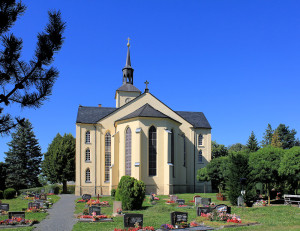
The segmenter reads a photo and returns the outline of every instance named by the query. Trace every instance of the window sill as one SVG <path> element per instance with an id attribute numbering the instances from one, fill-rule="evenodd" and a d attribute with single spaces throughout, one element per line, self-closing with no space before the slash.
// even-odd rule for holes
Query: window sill
<path id="1" fill-rule="evenodd" d="M 84 142 L 86 143 L 84 144 L 92 144 L 90 143 Z"/>
<path id="2" fill-rule="evenodd" d="M 91 163 L 91 161 L 90 160 L 86 160 L 85 163 Z"/>
<path id="3" fill-rule="evenodd" d="M 104 183 L 110 183 L 110 181 L 104 181 Z"/>
<path id="4" fill-rule="evenodd" d="M 93 183 L 90 181 L 85 181 L 85 183 Z"/>

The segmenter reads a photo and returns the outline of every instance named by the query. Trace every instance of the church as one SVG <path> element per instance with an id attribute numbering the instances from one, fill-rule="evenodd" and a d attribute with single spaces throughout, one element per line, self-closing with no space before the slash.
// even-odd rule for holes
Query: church
<path id="1" fill-rule="evenodd" d="M 76 122 L 76 181 L 75 194 L 110 195 L 112 189 L 116 189 L 121 176 L 128 175 L 144 182 L 146 186 L 146 193 L 155 193 L 161 195 L 166 195 L 178 193 L 209 192 L 211 188 L 210 182 L 199 182 L 196 177 L 198 169 L 205 167 L 211 159 L 211 127 L 203 112 L 181 111 L 176 111 L 165 104 L 153 95 L 148 88 L 148 81 L 145 82 L 146 86 L 143 92 L 134 86 L 134 70 L 131 65 L 129 39 L 127 49 L 126 65 L 122 70 L 123 74 L 120 80 L 120 86 L 115 93 L 116 107 L 104 107 L 100 105 L 95 107 L 79 106 Z"/>

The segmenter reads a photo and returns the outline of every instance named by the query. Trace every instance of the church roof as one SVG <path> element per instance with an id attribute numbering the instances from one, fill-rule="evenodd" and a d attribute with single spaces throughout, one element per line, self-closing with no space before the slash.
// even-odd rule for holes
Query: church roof
<path id="1" fill-rule="evenodd" d="M 91 107 L 79 106 L 78 111 L 76 123 L 77 123 L 96 124 L 98 121 L 106 116 L 116 110 L 116 108 L 108 107 Z"/>
<path id="2" fill-rule="evenodd" d="M 133 118 L 140 117 L 146 117 L 163 118 L 168 118 L 177 122 L 179 122 L 173 119 L 159 111 L 155 109 L 147 103 L 141 107 L 133 112 L 129 114 L 128 115 L 121 118 L 122 119 L 116 120 L 119 121 Z"/>
<path id="3" fill-rule="evenodd" d="M 177 114 L 190 123 L 195 127 L 193 128 L 207 128 L 211 129 L 211 127 L 203 112 L 197 112 L 179 111 L 175 111 Z"/>
<path id="4" fill-rule="evenodd" d="M 123 84 L 119 89 L 118 87 L 117 91 L 122 91 L 137 92 L 141 92 L 140 90 L 133 85 L 128 83 L 125 83 L 127 84 Z"/>

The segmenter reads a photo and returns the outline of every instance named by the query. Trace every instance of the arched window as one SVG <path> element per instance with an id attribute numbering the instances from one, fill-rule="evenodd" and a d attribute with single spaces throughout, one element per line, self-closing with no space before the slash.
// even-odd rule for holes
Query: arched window
<path id="1" fill-rule="evenodd" d="M 175 172 L 174 159 L 174 155 L 175 149 L 174 144 L 175 146 L 174 141 L 174 131 L 172 128 L 171 133 L 171 162 L 173 165 L 173 171 L 172 169 L 173 173 L 172 172 L 173 176 L 174 178 L 175 176 Z"/>
<path id="2" fill-rule="evenodd" d="M 201 146 L 203 143 L 203 135 L 201 134 L 199 134 L 198 139 L 198 146 Z"/>
<path id="3" fill-rule="evenodd" d="M 131 176 L 131 129 L 129 127 L 126 129 L 125 144 L 125 175 Z"/>
<path id="4" fill-rule="evenodd" d="M 157 139 L 156 128 L 153 126 L 151 126 L 149 130 L 149 176 L 155 176 L 156 174 L 156 170 L 157 154 L 157 150 L 156 152 L 157 146 Z"/>
<path id="5" fill-rule="evenodd" d="M 90 161 L 90 149 L 88 149 L 90 148 L 86 149 L 85 156 L 85 161 Z"/>
<path id="6" fill-rule="evenodd" d="M 202 163 L 202 150 L 199 150 L 198 157 L 198 163 Z"/>
<path id="7" fill-rule="evenodd" d="M 89 167 L 86 171 L 85 176 L 86 176 L 86 180 L 84 181 L 89 182 L 90 182 L 90 170 Z"/>
<path id="8" fill-rule="evenodd" d="M 87 131 L 86 133 L 86 137 L 84 138 L 86 138 L 85 143 L 90 143 L 90 131 Z"/>
<path id="9" fill-rule="evenodd" d="M 186 138 L 184 134 L 183 137 L 183 147 L 184 161 L 183 166 L 186 166 Z"/>
<path id="10" fill-rule="evenodd" d="M 111 158 L 111 136 L 109 132 L 107 132 L 105 136 L 105 181 L 109 181 L 110 179 L 110 174 Z"/>

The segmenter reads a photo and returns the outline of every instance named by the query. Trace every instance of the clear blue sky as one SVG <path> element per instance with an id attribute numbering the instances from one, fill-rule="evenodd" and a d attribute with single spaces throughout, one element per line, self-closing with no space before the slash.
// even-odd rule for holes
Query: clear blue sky
<path id="1" fill-rule="evenodd" d="M 222 144 L 229 145 L 239 142 L 245 144 L 252 130 L 260 141 L 269 122 L 275 128 L 282 122 L 300 133 L 299 81 L 300 71 L 300 1 L 281 0 L 215 1 L 211 0 L 183 1 L 174 0 L 140 1 L 56 0 L 23 0 L 28 8 L 24 15 L 19 19 L 13 28 L 14 34 L 24 39 L 23 60 L 29 60 L 33 55 L 36 42 L 36 36 L 45 26 L 48 20 L 47 13 L 49 9 L 60 9 L 67 26 L 63 48 L 56 56 L 54 64 L 60 71 L 60 76 L 55 85 L 50 99 L 38 110 L 23 110 L 9 109 L 13 113 L 27 117 L 32 123 L 43 152 L 47 150 L 49 144 L 57 133 L 72 133 L 75 137 L 75 124 L 78 105 L 96 106 L 100 103 L 104 106 L 115 107 L 115 90 L 122 85 L 122 69 L 125 65 L 127 36 L 131 38 L 131 57 L 134 74 L 134 85 L 143 91 L 145 79 L 149 81 L 150 92 L 174 110 L 199 111 L 204 112 L 212 127 L 212 139 Z M 0 161 L 4 160 L 4 152 L 8 150 L 6 143 L 12 139 L 8 137 L 0 137 Z"/>

